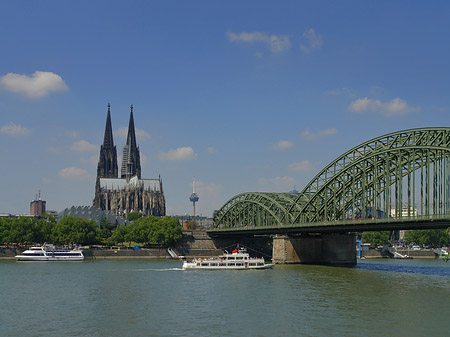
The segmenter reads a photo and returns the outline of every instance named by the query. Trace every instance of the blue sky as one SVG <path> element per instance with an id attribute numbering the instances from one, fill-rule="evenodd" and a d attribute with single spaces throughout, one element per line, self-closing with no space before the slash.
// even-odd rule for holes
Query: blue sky
<path id="1" fill-rule="evenodd" d="M 92 205 L 96 168 L 106 120 L 107 104 L 111 103 L 112 125 L 119 158 L 125 141 L 122 135 L 128 124 L 130 105 L 134 105 L 134 115 L 142 161 L 142 178 L 163 178 L 168 215 L 191 213 L 189 199 L 194 175 L 199 198 L 197 213 L 208 216 L 236 194 L 249 191 L 287 192 L 293 189 L 301 190 L 324 166 L 349 149 L 363 142 L 390 132 L 419 127 L 450 125 L 450 3 L 446 1 L 235 1 L 1 1 L 0 9 L 0 212 L 29 213 L 29 203 L 40 189 L 48 209 L 59 211 L 72 205 Z"/>

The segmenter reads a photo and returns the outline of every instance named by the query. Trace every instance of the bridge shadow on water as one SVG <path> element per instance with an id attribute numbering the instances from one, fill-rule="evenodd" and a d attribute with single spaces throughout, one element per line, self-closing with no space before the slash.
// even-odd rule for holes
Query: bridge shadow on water
<path id="1" fill-rule="evenodd" d="M 358 261 L 358 264 L 354 267 L 358 269 L 378 271 L 395 272 L 402 273 L 417 274 L 437 276 L 443 276 L 450 277 L 450 264 L 446 263 L 442 260 L 442 266 L 424 266 L 416 265 L 394 264 L 368 263 Z"/>

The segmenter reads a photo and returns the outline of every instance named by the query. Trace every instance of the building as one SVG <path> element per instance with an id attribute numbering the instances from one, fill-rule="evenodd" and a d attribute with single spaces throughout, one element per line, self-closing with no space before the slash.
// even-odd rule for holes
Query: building
<path id="1" fill-rule="evenodd" d="M 397 211 L 395 208 L 391 208 L 391 212 L 390 215 L 395 218 L 396 217 L 416 217 L 418 216 L 418 212 L 416 208 L 414 207 L 410 207 L 408 210 L 408 207 L 403 207 L 400 212 L 397 213 Z"/>
<path id="2" fill-rule="evenodd" d="M 104 218 L 111 224 L 113 224 L 116 226 L 121 225 L 125 225 L 129 224 L 129 221 L 111 213 L 110 211 L 106 211 L 92 206 L 74 206 L 65 209 L 57 214 L 58 221 L 66 216 L 72 216 L 89 220 L 96 221 L 100 229 L 101 219 Z"/>
<path id="3" fill-rule="evenodd" d="M 118 173 L 117 152 L 113 139 L 112 127 L 110 109 L 110 104 L 108 104 L 108 111 L 103 145 L 101 146 L 97 171 L 97 176 L 95 190 L 95 197 L 93 203 L 94 207 L 109 211 L 113 214 L 124 217 L 130 212 L 134 211 L 139 212 L 145 215 L 164 216 L 166 211 L 162 181 L 160 176 L 156 179 L 141 179 L 141 171 L 139 147 L 137 146 L 136 139 L 133 112 L 133 105 L 131 108 L 127 138 L 126 144 L 123 149 L 120 179 Z"/>
<path id="4" fill-rule="evenodd" d="M 212 228 L 213 224 L 213 218 L 210 218 L 202 216 L 193 216 L 186 214 L 184 215 L 178 215 L 172 216 L 178 218 L 180 225 L 181 226 L 186 229 L 186 224 L 190 221 L 194 221 L 197 228 L 200 229 L 208 229 Z"/>
<path id="5" fill-rule="evenodd" d="M 31 201 L 30 204 L 30 215 L 35 216 L 42 216 L 42 214 L 46 213 L 46 201 L 43 201 L 40 196 L 40 192 L 39 190 L 39 195 L 36 195 L 36 199 Z"/>

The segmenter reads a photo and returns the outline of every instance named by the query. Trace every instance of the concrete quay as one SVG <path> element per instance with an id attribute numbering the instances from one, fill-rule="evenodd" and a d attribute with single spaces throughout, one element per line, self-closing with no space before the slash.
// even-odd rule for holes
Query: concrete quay
<path id="1" fill-rule="evenodd" d="M 410 250 L 406 249 L 402 250 L 396 250 L 399 254 L 408 256 L 414 259 L 433 259 L 437 258 L 436 254 L 431 250 L 422 250 L 418 251 L 409 249 Z M 368 250 L 362 251 L 362 256 L 367 259 L 386 258 L 390 258 L 386 254 L 379 250 L 373 249 Z"/>

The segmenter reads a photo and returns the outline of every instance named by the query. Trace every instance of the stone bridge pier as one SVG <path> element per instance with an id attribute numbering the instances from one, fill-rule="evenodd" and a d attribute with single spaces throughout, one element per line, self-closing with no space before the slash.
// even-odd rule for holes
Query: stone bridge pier
<path id="1" fill-rule="evenodd" d="M 279 235 L 273 237 L 273 259 L 275 263 L 282 264 L 299 263 L 344 266 L 352 266 L 356 265 L 356 237 L 355 233 L 338 234 L 339 233 L 329 233 L 325 234 L 304 234 L 297 236 L 291 236 L 291 237 Z"/>

